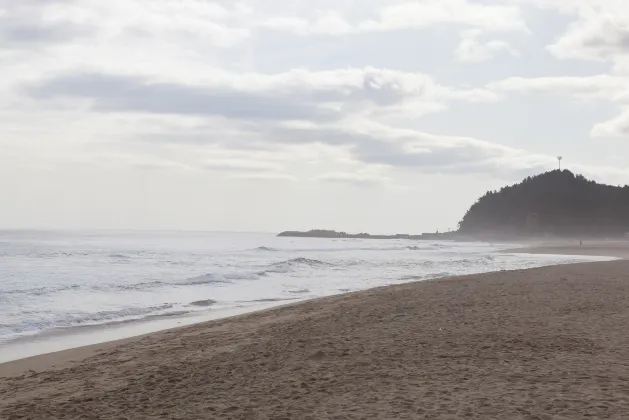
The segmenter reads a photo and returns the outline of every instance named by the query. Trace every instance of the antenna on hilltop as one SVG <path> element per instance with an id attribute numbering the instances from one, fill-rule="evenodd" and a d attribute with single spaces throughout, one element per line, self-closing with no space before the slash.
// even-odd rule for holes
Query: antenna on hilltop
<path id="1" fill-rule="evenodd" d="M 558 156 L 557 158 L 559 165 L 559 171 L 561 171 L 561 162 L 563 158 L 562 156 Z"/>

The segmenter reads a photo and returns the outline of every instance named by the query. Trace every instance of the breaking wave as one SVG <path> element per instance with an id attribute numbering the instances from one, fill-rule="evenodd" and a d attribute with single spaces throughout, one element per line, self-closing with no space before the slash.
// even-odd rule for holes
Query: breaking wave
<path id="1" fill-rule="evenodd" d="M 293 294 L 301 294 L 310 293 L 310 290 L 306 288 L 302 289 L 289 290 L 288 293 Z"/>
<path id="2" fill-rule="evenodd" d="M 291 253 L 318 252 L 332 253 L 337 252 L 360 251 L 392 251 L 415 250 L 419 250 L 430 251 L 439 248 L 432 245 L 424 245 L 426 246 L 411 245 L 407 246 L 400 245 L 396 246 L 375 246 L 353 247 L 337 247 L 315 248 L 291 248 L 293 249 L 285 248 L 277 248 L 262 246 L 255 248 L 254 251 L 276 252 Z"/>
<path id="3" fill-rule="evenodd" d="M 205 300 L 201 300 L 192 302 L 188 305 L 192 306 L 203 307 L 207 307 L 211 306 L 216 303 L 216 301 L 211 299 L 207 299 Z"/>
<path id="4" fill-rule="evenodd" d="M 211 273 L 203 275 L 186 279 L 175 283 L 175 284 L 180 285 L 189 285 L 212 284 L 214 283 L 219 284 L 225 284 L 232 283 L 236 280 L 258 280 L 260 276 L 254 273 L 228 273 L 224 274 L 218 273 Z"/>
<path id="5" fill-rule="evenodd" d="M 260 251 L 273 252 L 279 251 L 278 249 L 270 247 L 262 246 L 255 248 L 256 251 Z"/>
<path id="6" fill-rule="evenodd" d="M 320 260 L 301 257 L 296 258 L 278 262 L 272 264 L 266 269 L 257 274 L 263 277 L 272 273 L 288 273 L 296 269 L 301 267 L 320 268 L 324 268 L 333 266 L 333 264 L 325 262 Z"/>

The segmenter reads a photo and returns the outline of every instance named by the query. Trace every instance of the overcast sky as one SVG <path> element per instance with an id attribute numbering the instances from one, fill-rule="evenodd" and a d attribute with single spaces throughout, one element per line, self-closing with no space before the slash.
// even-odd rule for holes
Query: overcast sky
<path id="1" fill-rule="evenodd" d="M 354 231 L 416 233 L 454 227 L 472 202 L 486 191 L 556 167 L 558 154 L 563 156 L 565 167 L 603 183 L 629 184 L 629 3 L 625 0 L 229 0 L 0 0 L 0 228 L 105 228 L 267 231 L 326 228 Z"/>

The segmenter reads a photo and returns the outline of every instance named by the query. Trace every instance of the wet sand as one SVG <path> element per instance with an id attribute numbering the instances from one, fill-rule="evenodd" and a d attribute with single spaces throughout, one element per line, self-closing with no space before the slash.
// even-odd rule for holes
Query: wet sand
<path id="1" fill-rule="evenodd" d="M 621 240 L 611 240 L 607 241 L 599 240 L 584 240 L 580 242 L 574 240 L 570 241 L 541 242 L 537 243 L 525 248 L 510 249 L 505 252 L 514 252 L 538 254 L 573 255 L 608 256 L 625 259 L 629 259 L 629 241 Z"/>
<path id="2" fill-rule="evenodd" d="M 629 261 L 613 261 L 484 274 L 395 286 L 327 298 L 95 346 L 0 365 L 0 419 L 392 419 L 629 419 Z"/>

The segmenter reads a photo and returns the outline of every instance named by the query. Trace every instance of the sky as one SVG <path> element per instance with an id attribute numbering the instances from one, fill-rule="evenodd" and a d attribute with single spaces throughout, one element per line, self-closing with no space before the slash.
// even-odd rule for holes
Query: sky
<path id="1" fill-rule="evenodd" d="M 417 233 L 454 228 L 469 206 L 483 193 L 557 167 L 557 156 L 562 155 L 564 167 L 602 183 L 629 185 L 629 3 L 625 0 L 216 0 L 0 0 L 0 228 L 213 230 L 274 232 L 283 230 L 321 228 L 374 233 Z"/>

